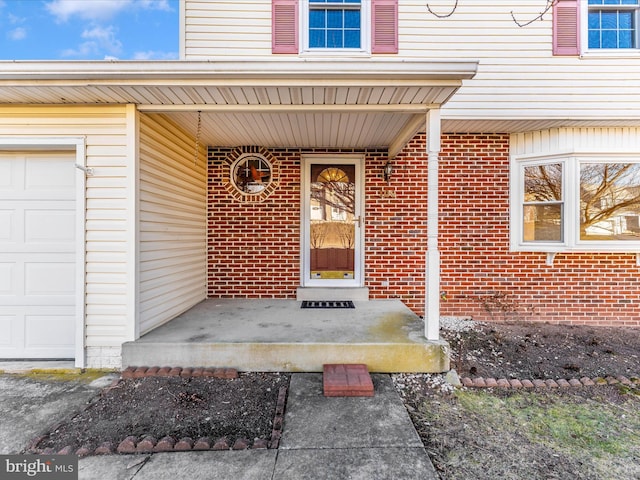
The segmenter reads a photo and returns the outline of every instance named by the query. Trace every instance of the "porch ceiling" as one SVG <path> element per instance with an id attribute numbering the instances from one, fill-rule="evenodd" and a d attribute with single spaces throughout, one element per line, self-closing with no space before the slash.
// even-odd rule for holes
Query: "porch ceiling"
<path id="1" fill-rule="evenodd" d="M 424 113 L 445 103 L 467 79 L 475 75 L 478 63 L 465 61 L 403 61 L 395 59 L 354 59 L 346 60 L 324 59 L 303 61 L 257 60 L 237 62 L 200 62 L 182 61 L 158 62 L 0 62 L 0 104 L 62 105 L 77 104 L 136 104 L 141 112 L 166 114 L 188 131 L 196 132 L 198 112 L 202 115 L 201 143 L 214 146 L 259 145 L 270 147 L 283 146 L 345 148 L 385 147 L 392 157 L 424 124 Z"/>

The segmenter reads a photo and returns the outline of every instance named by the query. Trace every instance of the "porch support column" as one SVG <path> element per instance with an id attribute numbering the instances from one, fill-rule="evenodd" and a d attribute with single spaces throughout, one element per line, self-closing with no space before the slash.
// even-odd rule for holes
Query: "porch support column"
<path id="1" fill-rule="evenodd" d="M 430 109 L 426 116 L 427 149 L 428 159 L 428 185 L 427 208 L 427 246 L 426 279 L 425 334 L 426 340 L 438 340 L 440 324 L 440 253 L 438 249 L 439 198 L 438 189 L 438 167 L 440 148 L 441 126 L 440 109 Z"/>

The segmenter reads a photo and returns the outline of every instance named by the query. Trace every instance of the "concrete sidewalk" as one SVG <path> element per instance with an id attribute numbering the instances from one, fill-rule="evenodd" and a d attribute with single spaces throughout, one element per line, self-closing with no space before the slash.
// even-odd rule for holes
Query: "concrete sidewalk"
<path id="1" fill-rule="evenodd" d="M 279 450 L 204 451 L 130 455 L 95 456 L 79 459 L 80 479 L 194 479 L 265 479 L 352 479 L 356 480 L 409 479 L 431 480 L 438 478 L 389 375 L 372 375 L 375 389 L 375 397 L 323 397 L 321 373 L 292 374 Z M 0 381 L 0 441 L 1 453 L 11 453 L 20 449 L 7 448 L 6 439 L 12 446 L 23 439 L 23 446 L 45 426 L 62 420 L 98 392 L 95 385 L 80 386 L 71 382 L 61 382 L 57 389 L 49 392 L 33 390 L 32 381 L 21 377 L 1 376 Z M 39 419 L 40 430 L 34 433 L 35 424 L 25 430 L 20 427 L 23 416 L 33 416 L 40 410 L 44 410 Z"/>

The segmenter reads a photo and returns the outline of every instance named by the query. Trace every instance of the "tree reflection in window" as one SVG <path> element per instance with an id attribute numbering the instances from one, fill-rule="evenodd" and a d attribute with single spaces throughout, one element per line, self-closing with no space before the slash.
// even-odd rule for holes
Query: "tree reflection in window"
<path id="1" fill-rule="evenodd" d="M 563 164 L 559 163 L 525 166 L 524 171 L 523 240 L 528 241 L 562 242 L 563 238 L 563 230 L 562 226 L 564 205 L 563 200 Z"/>
<path id="2" fill-rule="evenodd" d="M 580 168 L 580 240 L 640 240 L 640 163 L 581 163 Z"/>
<path id="3" fill-rule="evenodd" d="M 353 166 L 335 166 L 313 165 L 312 170 L 311 195 L 311 248 L 353 248 L 355 239 L 355 232 L 353 223 L 355 208 L 355 189 Z"/>

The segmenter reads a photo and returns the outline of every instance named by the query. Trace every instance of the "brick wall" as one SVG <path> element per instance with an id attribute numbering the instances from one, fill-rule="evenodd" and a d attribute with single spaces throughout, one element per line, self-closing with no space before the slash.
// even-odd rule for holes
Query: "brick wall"
<path id="1" fill-rule="evenodd" d="M 640 326 L 640 306 L 638 302 L 640 291 L 640 270 L 635 264 L 635 254 L 557 254 L 553 266 L 546 266 L 546 253 L 509 252 L 509 135 L 483 135 L 447 135 L 443 136 L 440 169 L 440 195 L 441 201 L 440 242 L 442 267 L 441 286 L 447 297 L 441 304 L 441 315 L 468 316 L 484 321 L 514 319 L 580 324 Z"/>
<path id="2" fill-rule="evenodd" d="M 440 243 L 442 267 L 442 288 L 447 298 L 441 302 L 441 315 L 468 316 L 485 321 L 502 321 L 506 319 L 601 325 L 640 325 L 640 277 L 634 254 L 557 254 L 553 266 L 546 266 L 546 254 L 509 252 L 509 136 L 500 134 L 443 135 L 440 162 Z M 303 153 L 312 153 L 298 149 L 270 149 L 279 164 L 279 187 L 262 203 L 242 203 L 232 198 L 224 187 L 229 169 L 224 160 L 231 150 L 209 149 L 208 296 L 214 297 L 259 298 L 294 298 L 300 282 L 300 158 Z M 389 185 L 381 178 L 381 170 L 387 159 L 384 151 L 365 151 L 366 209 L 365 282 L 373 299 L 400 298 L 419 315 L 423 315 L 426 243 L 427 160 L 424 134 L 413 139 L 394 161 L 394 173 Z M 350 150 L 334 153 L 354 153 Z"/>
<path id="3" fill-rule="evenodd" d="M 281 150 L 273 153 L 279 162 L 279 187 L 262 203 L 242 203 L 231 196 L 225 187 L 229 177 L 228 165 L 225 161 L 231 149 L 209 149 L 208 210 L 208 296 L 234 298 L 295 298 L 296 288 L 299 284 L 300 198 L 300 182 L 299 178 L 300 156 L 298 151 Z"/>
<path id="4" fill-rule="evenodd" d="M 225 187 L 228 177 L 228 165 L 225 160 L 232 150 L 213 148 L 209 150 L 208 210 L 208 297 L 261 298 L 295 298 L 297 288 L 300 284 L 300 161 L 302 153 L 354 153 L 353 149 L 340 151 L 288 149 L 270 149 L 270 153 L 278 160 L 279 186 L 265 201 L 258 203 L 242 203 L 231 197 Z M 419 312 L 424 298 L 424 280 L 426 192 L 426 176 L 421 165 L 424 160 L 421 145 L 425 138 L 421 137 L 415 139 L 395 162 L 395 172 L 389 185 L 382 179 L 381 172 L 387 158 L 383 151 L 354 152 L 365 154 L 366 242 L 366 282 L 372 298 L 401 298 L 412 308 Z"/>

